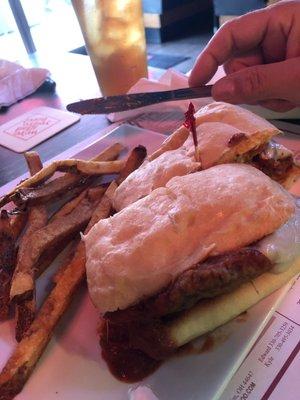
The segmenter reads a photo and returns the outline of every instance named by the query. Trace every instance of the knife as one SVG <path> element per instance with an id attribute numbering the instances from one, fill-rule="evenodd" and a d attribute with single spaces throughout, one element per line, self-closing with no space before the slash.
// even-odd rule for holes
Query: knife
<path id="1" fill-rule="evenodd" d="M 135 109 L 153 104 L 171 101 L 200 98 L 205 97 L 210 97 L 211 93 L 212 85 L 207 85 L 205 86 L 193 87 L 173 90 L 144 93 L 139 93 L 123 95 L 119 95 L 99 98 L 84 100 L 67 105 L 67 110 L 73 112 L 81 114 L 104 114 Z"/>

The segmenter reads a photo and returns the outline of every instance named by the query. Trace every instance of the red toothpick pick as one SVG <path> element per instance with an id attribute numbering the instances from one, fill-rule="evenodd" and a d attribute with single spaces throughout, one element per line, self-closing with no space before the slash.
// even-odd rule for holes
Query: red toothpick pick
<path id="1" fill-rule="evenodd" d="M 184 126 L 188 129 L 189 129 L 192 134 L 195 150 L 195 158 L 197 162 L 201 162 L 200 161 L 198 146 L 198 142 L 196 130 L 196 119 L 194 115 L 195 114 L 195 110 L 194 106 L 192 102 L 190 102 L 189 105 L 187 112 L 185 114 L 185 119 Z"/>

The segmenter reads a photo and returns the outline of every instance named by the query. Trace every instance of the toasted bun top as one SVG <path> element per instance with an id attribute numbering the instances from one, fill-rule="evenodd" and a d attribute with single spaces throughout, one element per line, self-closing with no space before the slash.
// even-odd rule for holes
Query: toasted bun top
<path id="1" fill-rule="evenodd" d="M 201 168 L 205 169 L 219 163 L 233 162 L 240 156 L 268 141 L 273 136 L 279 133 L 278 129 L 262 118 L 240 107 L 220 102 L 215 102 L 199 110 L 196 114 L 197 133 L 201 163 Z M 114 203 L 114 208 L 118 211 L 146 195 L 150 193 L 153 189 L 164 186 L 172 177 L 177 176 L 185 175 L 199 169 L 199 165 L 195 163 L 193 139 L 189 137 L 180 149 L 167 151 L 150 162 L 146 161 L 140 168 L 132 173 L 120 186 L 115 192 Z M 239 143 L 230 144 L 230 140 L 236 135 L 240 134 L 244 134 L 243 140 Z"/>
<path id="2" fill-rule="evenodd" d="M 295 208 L 293 198 L 280 186 L 254 167 L 238 164 L 228 164 L 213 167 L 207 170 L 184 176 L 174 178 L 163 188 L 156 189 L 149 195 L 124 209 L 110 218 L 97 223 L 85 237 L 87 263 L 86 261 L 88 284 L 92 300 L 102 313 L 119 309 L 123 309 L 150 295 L 154 294 L 167 285 L 181 272 L 210 255 L 215 255 L 250 244 L 279 228 L 293 213 Z"/>
<path id="3" fill-rule="evenodd" d="M 248 134 L 252 134 L 258 131 L 273 131 L 275 134 L 279 132 L 277 128 L 269 122 L 263 118 L 255 114 L 250 111 L 238 106 L 227 103 L 221 102 L 214 102 L 203 107 L 197 111 L 195 115 L 197 120 L 197 124 L 205 122 L 220 122 L 231 125 L 240 131 Z"/>
<path id="4" fill-rule="evenodd" d="M 113 202 L 114 207 L 116 210 L 120 210 L 139 199 L 149 194 L 156 188 L 165 186 L 168 181 L 175 176 L 183 176 L 200 169 L 200 164 L 196 162 L 193 156 L 188 155 L 185 148 L 179 148 L 179 149 L 168 151 L 152 161 L 146 160 L 141 167 L 132 172 L 127 178 L 116 190 Z"/>

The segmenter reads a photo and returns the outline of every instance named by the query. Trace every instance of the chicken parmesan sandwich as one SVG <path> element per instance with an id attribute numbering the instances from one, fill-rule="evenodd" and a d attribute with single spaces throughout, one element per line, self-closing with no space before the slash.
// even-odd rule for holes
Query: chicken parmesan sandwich
<path id="1" fill-rule="evenodd" d="M 186 126 L 182 126 L 169 137 L 165 141 L 160 149 L 153 154 L 136 170 L 124 181 L 116 191 L 114 199 L 114 208 L 118 211 L 148 194 L 156 188 L 164 186 L 172 177 L 181 176 L 200 170 L 209 168 L 214 165 L 226 163 L 249 163 L 262 171 L 276 181 L 281 183 L 284 187 L 289 188 L 300 174 L 300 170 L 294 160 L 292 152 L 283 146 L 273 141 L 272 138 L 281 132 L 271 123 L 243 108 L 222 102 L 214 102 L 200 109 L 195 115 L 196 134 L 198 142 L 198 154 L 195 158 L 195 150 L 193 141 Z"/>
<path id="2" fill-rule="evenodd" d="M 99 221 L 84 238 L 86 249 L 86 262 L 88 285 L 91 298 L 101 315 L 100 340 L 103 356 L 114 375 L 123 380 L 136 381 L 147 375 L 180 347 L 195 338 L 211 331 L 240 314 L 286 283 L 300 271 L 299 255 L 300 247 L 300 216 L 295 199 L 279 184 L 254 167 L 246 164 L 222 164 L 195 173 L 173 178 L 163 187 L 155 189 L 148 195 L 128 206 L 108 219 Z"/>

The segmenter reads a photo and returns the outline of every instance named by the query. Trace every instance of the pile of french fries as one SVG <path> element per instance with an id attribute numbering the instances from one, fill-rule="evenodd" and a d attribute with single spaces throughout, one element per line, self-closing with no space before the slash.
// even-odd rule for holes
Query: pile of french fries
<path id="1" fill-rule="evenodd" d="M 85 278 L 85 249 L 80 237 L 80 232 L 88 232 L 93 225 L 113 212 L 111 200 L 115 189 L 132 171 L 139 167 L 146 157 L 146 150 L 142 145 L 133 149 L 125 160 L 117 160 L 124 147 L 117 143 L 107 148 L 94 158 L 88 161 L 73 159 L 55 161 L 44 168 L 38 154 L 34 152 L 26 153 L 25 156 L 31 176 L 22 182 L 0 200 L 0 322 L 15 316 L 15 335 L 17 343 L 13 352 L 0 374 L 0 400 L 11 400 L 21 391 L 48 343 L 59 320 L 66 310 L 77 288 Z M 58 255 L 71 242 L 71 252 L 51 279 L 53 287 L 39 309 L 36 304 L 35 293 L 39 277 Z M 103 175 L 116 174 L 116 179 L 103 185 Z M 65 173 L 56 177 L 55 172 Z"/>

